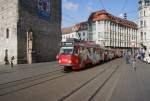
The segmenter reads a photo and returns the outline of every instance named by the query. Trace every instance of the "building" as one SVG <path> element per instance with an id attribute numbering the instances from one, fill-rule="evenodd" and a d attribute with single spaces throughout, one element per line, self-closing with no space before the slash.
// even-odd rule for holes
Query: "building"
<path id="1" fill-rule="evenodd" d="M 141 44 L 142 44 L 147 47 L 147 48 L 150 52 L 150 26 L 149 28 L 150 24 L 150 0 L 140 0 L 139 3 L 139 26 L 140 40 Z"/>
<path id="2" fill-rule="evenodd" d="M 110 14 L 104 10 L 99 11 L 95 12 L 94 12 L 89 16 L 88 21 L 77 24 L 75 26 L 68 28 L 63 29 L 62 33 L 63 32 L 64 33 L 62 36 L 62 40 L 64 41 L 68 38 L 77 38 L 80 36 L 81 36 L 81 40 L 87 40 L 96 42 L 96 43 L 101 45 L 101 46 L 113 48 L 124 48 L 139 47 L 139 41 L 138 36 L 139 38 L 138 32 L 138 28 L 137 24 L 131 21 L 125 19 L 119 18 Z"/>
<path id="3" fill-rule="evenodd" d="M 67 28 L 62 28 L 62 42 L 64 42 L 68 39 L 70 38 L 74 38 L 78 39 L 78 35 L 76 31 L 75 32 L 73 28 L 75 27 L 69 27 Z"/>
<path id="4" fill-rule="evenodd" d="M 62 29 L 62 41 L 66 41 L 66 39 L 70 38 L 74 38 L 86 41 L 90 40 L 89 39 L 89 38 L 88 34 L 89 36 L 88 31 L 88 22 L 80 22 L 82 23 L 75 24 L 75 25 L 71 27 L 65 28 Z"/>
<path id="5" fill-rule="evenodd" d="M 45 61 L 49 61 L 55 58 L 55 56 L 59 50 L 59 43 L 61 40 L 61 0 L 0 0 L 0 63 L 4 63 L 4 60 L 9 60 L 10 62 L 10 58 L 13 56 L 15 57 L 15 64 L 26 63 L 41 62 Z"/>
<path id="6" fill-rule="evenodd" d="M 102 46 L 114 48 L 125 48 L 138 47 L 138 40 L 137 25 L 133 22 L 125 19 L 119 18 L 110 14 L 104 10 L 99 11 L 95 12 L 94 12 L 90 15 L 88 20 L 89 24 L 89 40 L 94 41 Z"/>

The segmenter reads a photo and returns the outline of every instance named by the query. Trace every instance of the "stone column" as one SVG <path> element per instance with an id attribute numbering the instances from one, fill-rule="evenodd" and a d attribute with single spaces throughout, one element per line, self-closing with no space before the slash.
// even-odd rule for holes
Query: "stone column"
<path id="1" fill-rule="evenodd" d="M 33 43 L 33 32 L 32 31 L 28 31 L 27 34 L 27 60 L 28 64 L 32 64 L 33 60 L 32 62 L 32 57 Z"/>

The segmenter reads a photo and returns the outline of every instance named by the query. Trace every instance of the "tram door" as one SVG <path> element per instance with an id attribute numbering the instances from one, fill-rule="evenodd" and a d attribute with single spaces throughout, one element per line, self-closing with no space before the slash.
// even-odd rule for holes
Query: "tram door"
<path id="1" fill-rule="evenodd" d="M 32 53 L 33 47 L 33 32 L 32 31 L 28 31 L 27 34 L 27 62 L 28 64 L 32 64 L 34 62 L 32 61 L 33 59 L 32 60 L 33 56 L 32 58 L 33 54 L 32 56 L 33 51 Z"/>

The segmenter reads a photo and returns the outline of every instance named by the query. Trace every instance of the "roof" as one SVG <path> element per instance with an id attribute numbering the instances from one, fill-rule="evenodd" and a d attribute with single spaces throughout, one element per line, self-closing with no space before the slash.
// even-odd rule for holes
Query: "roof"
<path id="1" fill-rule="evenodd" d="M 88 22 L 86 20 L 85 22 L 81 22 L 77 24 L 75 24 L 74 28 L 77 30 L 86 30 L 88 27 Z"/>
<path id="2" fill-rule="evenodd" d="M 75 31 L 84 30 L 86 30 L 88 28 L 87 24 L 88 26 L 88 22 L 81 22 L 79 23 L 78 23 L 71 27 L 66 28 L 62 28 L 62 34 L 67 34 L 71 33 Z"/>
<path id="3" fill-rule="evenodd" d="M 88 21 L 93 21 L 93 22 L 101 20 L 108 20 L 116 23 L 121 25 L 135 29 L 137 29 L 137 24 L 131 21 L 117 17 L 112 15 L 104 10 L 99 10 L 101 11 L 94 12 L 90 15 Z"/>
<path id="4" fill-rule="evenodd" d="M 61 30 L 63 35 L 64 34 L 68 34 L 73 32 L 73 27 L 70 27 L 66 28 L 62 28 Z"/>

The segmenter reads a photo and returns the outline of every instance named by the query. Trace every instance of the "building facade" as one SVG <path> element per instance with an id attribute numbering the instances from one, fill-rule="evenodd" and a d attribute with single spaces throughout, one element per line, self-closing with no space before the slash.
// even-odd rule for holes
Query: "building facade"
<path id="1" fill-rule="evenodd" d="M 82 22 L 80 23 L 74 25 L 74 26 L 67 28 L 63 28 L 62 31 L 62 41 L 65 41 L 69 38 L 74 38 L 82 40 L 87 41 L 89 40 L 88 27 L 88 22 Z"/>
<path id="2" fill-rule="evenodd" d="M 89 39 L 92 41 L 94 41 L 102 46 L 116 48 L 125 48 L 138 47 L 138 39 L 137 26 L 134 22 L 128 21 L 129 20 L 119 18 L 114 16 L 110 14 L 104 10 L 100 10 L 102 11 L 98 11 L 91 14 L 88 20 L 89 24 Z"/>
<path id="3" fill-rule="evenodd" d="M 0 42 L 1 40 L 0 47 L 0 63 L 4 63 L 4 59 L 5 61 L 6 59 L 10 61 L 10 59 L 13 55 L 15 58 L 15 64 L 26 63 L 41 62 L 48 61 L 55 58 L 55 56 L 59 50 L 59 43 L 61 40 L 61 0 L 12 0 L 0 0 Z"/>
<path id="4" fill-rule="evenodd" d="M 113 48 L 125 48 L 123 49 L 130 48 L 135 47 L 135 48 L 139 47 L 139 41 L 138 28 L 137 24 L 131 21 L 125 19 L 119 18 L 110 14 L 104 10 L 100 10 L 102 11 L 93 12 L 89 17 L 87 22 L 86 23 L 81 23 L 77 24 L 70 29 L 67 34 L 63 34 L 62 36 L 63 40 L 66 40 L 66 38 L 77 38 L 79 33 L 79 36 L 80 34 L 82 40 L 90 41 L 94 41 L 95 42 L 101 46 Z M 86 33 L 85 36 L 84 38 L 84 33 Z"/>
<path id="5" fill-rule="evenodd" d="M 62 42 L 64 42 L 68 39 L 70 38 L 74 38 L 78 39 L 78 37 L 79 37 L 77 32 L 73 29 L 75 27 L 70 27 L 66 28 L 63 28 L 62 31 Z"/>
<path id="6" fill-rule="evenodd" d="M 140 40 L 141 44 L 145 45 L 150 52 L 150 26 L 149 28 L 150 24 L 150 0 L 140 0 L 139 3 L 139 26 Z"/>

